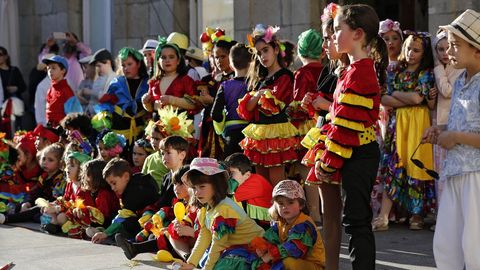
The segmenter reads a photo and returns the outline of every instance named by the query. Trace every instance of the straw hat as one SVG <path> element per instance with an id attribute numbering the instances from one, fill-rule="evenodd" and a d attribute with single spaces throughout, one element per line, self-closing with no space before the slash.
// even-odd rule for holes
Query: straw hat
<path id="1" fill-rule="evenodd" d="M 478 49 L 480 49 L 480 13 L 470 9 L 468 9 L 458 17 L 449 25 L 440 26 L 441 29 L 444 29 L 449 31 L 463 39 L 474 46 Z"/>
<path id="2" fill-rule="evenodd" d="M 202 50 L 198 48 L 194 47 L 189 47 L 186 52 L 185 55 L 185 56 L 201 61 L 205 61 L 205 58 Z"/>

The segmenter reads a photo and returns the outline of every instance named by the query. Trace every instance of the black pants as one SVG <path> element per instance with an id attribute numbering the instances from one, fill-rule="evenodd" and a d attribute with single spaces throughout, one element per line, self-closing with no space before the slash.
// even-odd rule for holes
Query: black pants
<path id="1" fill-rule="evenodd" d="M 13 223 L 28 222 L 32 222 L 40 223 L 40 218 L 41 214 L 40 211 L 40 207 L 34 207 L 22 212 L 18 212 L 14 214 L 12 214 L 6 215 L 6 218 L 5 223 Z"/>
<path id="2" fill-rule="evenodd" d="M 350 259 L 354 270 L 364 270 L 375 269 L 375 240 L 371 225 L 372 219 L 372 210 L 370 204 L 371 194 L 377 173 L 380 157 L 379 147 L 375 141 L 369 144 L 354 148 L 352 157 L 346 161 L 341 171 L 342 179 L 342 186 L 345 192 L 345 201 L 343 217 L 342 223 L 345 228 L 345 232 L 349 237 L 349 247 Z"/>
<path id="3" fill-rule="evenodd" d="M 243 153 L 243 149 L 240 147 L 239 143 L 244 139 L 244 135 L 242 132 L 243 128 L 239 128 L 241 129 L 235 129 L 227 131 L 224 138 L 223 137 L 224 143 L 224 156 L 225 158 L 234 153 Z"/>

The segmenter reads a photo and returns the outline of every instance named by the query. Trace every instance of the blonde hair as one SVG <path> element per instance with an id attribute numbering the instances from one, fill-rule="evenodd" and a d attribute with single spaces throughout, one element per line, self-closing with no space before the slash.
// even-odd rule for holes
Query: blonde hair
<path id="1" fill-rule="evenodd" d="M 43 159 L 46 154 L 51 153 L 57 158 L 61 165 L 60 168 L 63 168 L 64 164 L 63 155 L 65 151 L 65 149 L 64 145 L 58 142 L 57 142 L 43 148 L 39 155 L 40 159 L 40 161 Z"/>

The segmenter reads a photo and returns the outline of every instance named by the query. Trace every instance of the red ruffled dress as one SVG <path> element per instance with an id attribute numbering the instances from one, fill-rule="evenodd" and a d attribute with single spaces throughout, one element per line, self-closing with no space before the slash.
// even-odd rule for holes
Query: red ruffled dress
<path id="1" fill-rule="evenodd" d="M 242 131 L 246 137 L 240 143 L 245 155 L 251 160 L 253 164 L 265 167 L 273 167 L 296 161 L 297 157 L 296 150 L 299 144 L 298 131 L 296 127 L 289 121 L 286 111 L 287 106 L 293 99 L 293 74 L 287 69 L 281 69 L 269 78 L 262 82 L 258 90 L 266 89 L 267 91 L 258 101 L 257 107 L 251 112 L 246 109 L 247 104 L 251 98 L 255 95 L 255 91 L 247 93 L 239 102 L 238 112 L 240 117 L 251 123 Z"/>
<path id="2" fill-rule="evenodd" d="M 316 122 L 316 116 L 313 107 L 307 110 L 301 106 L 301 102 L 307 93 L 318 94 L 317 89 L 317 82 L 323 67 L 320 62 L 313 62 L 299 68 L 294 75 L 293 96 L 293 100 L 289 105 L 287 112 L 293 125 L 298 129 L 299 135 L 299 139 L 302 140 L 309 130 L 315 126 Z M 300 159 L 304 156 L 306 152 L 305 148 L 301 147 L 298 149 L 298 158 Z"/>
<path id="3" fill-rule="evenodd" d="M 354 148 L 363 145 L 376 141 L 375 130 L 375 124 L 378 120 L 379 115 L 380 95 L 380 89 L 374 68 L 373 60 L 369 58 L 365 58 L 352 63 L 339 80 L 334 95 L 334 101 L 330 107 L 330 111 L 326 118 L 328 122 L 320 129 L 312 129 L 310 139 L 317 136 L 318 140 L 313 147 L 316 151 L 314 161 L 321 160 L 321 168 L 326 172 L 331 174 L 329 182 L 339 184 L 341 183 L 341 179 L 340 170 L 343 166 L 345 159 L 350 159 Z M 313 183 L 322 183 L 315 177 L 314 168 L 313 166 L 306 180 Z"/>
<path id="4" fill-rule="evenodd" d="M 195 82 L 187 75 L 178 75 L 172 82 L 167 89 L 164 94 L 186 99 L 194 103 L 193 98 L 195 95 Z M 153 79 L 148 82 L 149 87 L 148 92 L 152 98 L 152 103 L 155 101 L 160 100 L 161 95 L 162 95 L 161 91 L 160 86 L 161 79 Z"/>

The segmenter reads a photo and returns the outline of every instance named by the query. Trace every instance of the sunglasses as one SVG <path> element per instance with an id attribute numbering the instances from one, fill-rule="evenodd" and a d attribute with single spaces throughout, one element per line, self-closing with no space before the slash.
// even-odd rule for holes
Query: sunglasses
<path id="1" fill-rule="evenodd" d="M 419 143 L 412 155 L 410 159 L 413 164 L 419 168 L 423 170 L 430 176 L 433 178 L 438 180 L 439 179 L 439 175 L 436 171 L 426 168 L 422 161 L 421 161 L 417 159 L 413 158 L 419 148 L 423 143 Z"/>

